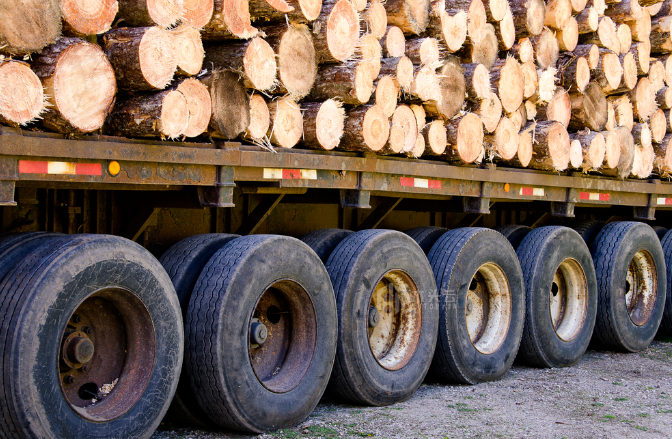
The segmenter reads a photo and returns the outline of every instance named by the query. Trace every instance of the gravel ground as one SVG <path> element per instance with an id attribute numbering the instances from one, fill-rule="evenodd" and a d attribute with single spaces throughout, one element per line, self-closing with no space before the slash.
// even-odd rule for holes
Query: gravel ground
<path id="1" fill-rule="evenodd" d="M 646 351 L 636 354 L 589 351 L 576 366 L 560 369 L 535 369 L 516 365 L 499 381 L 472 386 L 425 384 L 407 401 L 387 407 L 374 408 L 345 405 L 323 400 L 307 420 L 297 427 L 259 436 L 256 438 L 329 438 L 352 437 L 401 438 L 599 438 L 672 438 L 672 339 L 654 342 Z M 162 423 L 151 439 L 196 438 L 207 439 L 256 437 L 237 435 L 224 432 L 173 428 Z"/>

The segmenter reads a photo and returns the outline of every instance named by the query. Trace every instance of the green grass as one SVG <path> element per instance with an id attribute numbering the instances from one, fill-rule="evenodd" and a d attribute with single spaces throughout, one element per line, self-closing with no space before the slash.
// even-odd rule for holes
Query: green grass
<path id="1" fill-rule="evenodd" d="M 629 399 L 626 397 L 618 397 L 614 398 L 614 401 L 626 401 Z"/>
<path id="2" fill-rule="evenodd" d="M 643 426 L 635 426 L 635 428 L 636 428 L 643 431 L 648 431 L 648 428 Z"/>
<path id="3" fill-rule="evenodd" d="M 616 417 L 612 415 L 604 415 L 603 418 L 608 419 L 615 419 Z"/>

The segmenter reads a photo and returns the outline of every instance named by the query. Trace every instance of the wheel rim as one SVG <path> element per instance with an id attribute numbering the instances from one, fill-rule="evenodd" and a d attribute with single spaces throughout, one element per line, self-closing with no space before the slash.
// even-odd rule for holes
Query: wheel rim
<path id="1" fill-rule="evenodd" d="M 653 312 L 657 296 L 657 271 L 653 258 L 650 253 L 643 250 L 635 254 L 629 265 L 626 277 L 625 294 L 625 303 L 628 314 L 632 322 L 638 326 L 644 325 L 650 318 Z"/>
<path id="2" fill-rule="evenodd" d="M 97 422 L 106 422 L 121 416 L 133 407 L 141 397 L 148 382 L 153 368 L 156 344 L 154 327 L 149 313 L 141 300 L 130 291 L 116 287 L 96 291 L 83 300 L 72 314 L 61 336 L 58 358 L 61 391 L 70 407 L 81 416 Z"/>
<path id="3" fill-rule="evenodd" d="M 421 300 L 416 286 L 411 277 L 401 270 L 393 270 L 386 273 L 377 284 L 370 298 L 367 330 L 370 349 L 377 362 L 384 368 L 388 370 L 398 370 L 404 367 L 412 358 L 417 348 L 422 328 L 422 319 Z"/>
<path id="4" fill-rule="evenodd" d="M 256 377 L 265 388 L 276 393 L 288 392 L 297 386 L 305 376 L 314 356 L 317 337 L 317 326 L 314 308 L 309 295 L 302 286 L 292 280 L 281 280 L 274 283 L 266 289 L 257 302 L 248 326 L 249 358 Z"/>
<path id="5" fill-rule="evenodd" d="M 554 275 L 549 294 L 549 309 L 553 328 L 560 339 L 567 342 L 574 340 L 579 334 L 584 324 L 587 312 L 587 283 L 585 274 L 581 266 L 576 260 L 566 259 L 560 265 Z"/>
<path id="6" fill-rule="evenodd" d="M 507 336 L 511 318 L 512 302 L 511 290 L 506 276 L 500 267 L 492 263 L 481 265 L 474 275 L 470 283 L 465 303 L 465 317 L 468 334 L 475 349 L 484 354 L 494 353 L 503 343 Z"/>

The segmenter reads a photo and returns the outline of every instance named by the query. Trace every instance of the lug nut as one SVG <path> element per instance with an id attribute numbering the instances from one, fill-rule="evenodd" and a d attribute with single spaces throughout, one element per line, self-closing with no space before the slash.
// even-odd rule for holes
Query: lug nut
<path id="1" fill-rule="evenodd" d="M 87 337 L 76 337 L 69 342 L 67 347 L 66 354 L 71 362 L 81 364 L 89 362 L 93 357 L 95 350 L 93 343 Z"/>
<path id="2" fill-rule="evenodd" d="M 75 380 L 75 379 L 72 375 L 68 374 L 64 376 L 63 380 L 65 384 L 72 384 Z"/>
<path id="3" fill-rule="evenodd" d="M 80 323 L 82 319 L 80 315 L 74 314 L 71 319 L 74 323 Z"/>
<path id="4" fill-rule="evenodd" d="M 263 323 L 259 322 L 253 322 L 250 327 L 250 335 L 251 343 L 261 345 L 266 341 L 268 334 L 267 328 Z"/>
<path id="5" fill-rule="evenodd" d="M 378 310 L 374 307 L 370 307 L 369 311 L 368 320 L 369 327 L 375 327 L 379 324 L 380 320 L 380 316 Z"/>
<path id="6" fill-rule="evenodd" d="M 93 331 L 90 327 L 86 326 L 83 326 L 81 331 L 88 335 L 90 335 L 94 332 Z"/>
<path id="7" fill-rule="evenodd" d="M 89 366 L 87 365 L 83 365 L 85 366 L 82 366 L 80 370 L 85 373 L 89 371 Z"/>
<path id="8" fill-rule="evenodd" d="M 473 302 L 469 299 L 467 300 L 466 309 L 466 315 L 470 315 L 472 313 L 473 309 Z"/>

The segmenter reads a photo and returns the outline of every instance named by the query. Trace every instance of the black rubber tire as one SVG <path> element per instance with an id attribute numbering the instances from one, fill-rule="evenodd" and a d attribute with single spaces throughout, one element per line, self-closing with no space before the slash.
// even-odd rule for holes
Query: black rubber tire
<path id="1" fill-rule="evenodd" d="M 672 231 L 668 231 L 661 241 L 661 244 L 665 258 L 667 284 L 665 304 L 665 308 L 662 317 L 660 326 L 657 335 L 659 337 L 672 337 Z"/>
<path id="2" fill-rule="evenodd" d="M 0 238 L 0 281 L 23 259 L 38 248 L 56 238 L 63 235 L 54 233 L 44 232 L 27 232 L 13 234 Z"/>
<path id="3" fill-rule="evenodd" d="M 438 317 L 438 311 L 435 303 L 436 289 L 431 270 L 424 252 L 410 237 L 400 232 L 389 230 L 363 230 L 352 235 L 342 241 L 332 254 L 326 264 L 334 288 L 338 311 L 338 346 L 334 368 L 329 384 L 330 394 L 343 401 L 374 406 L 383 406 L 408 399 L 420 386 L 427 372 L 436 344 Z M 368 340 L 367 321 L 369 306 L 373 291 L 383 276 L 392 270 L 402 270 L 415 282 L 420 300 L 422 313 L 422 323 L 416 350 L 406 365 L 397 370 L 389 370 L 380 365 L 372 353 Z"/>
<path id="4" fill-rule="evenodd" d="M 594 220 L 590 221 L 575 222 L 569 226 L 578 233 L 582 238 L 591 252 L 592 253 L 593 244 L 595 239 L 599 233 L 605 225 L 605 222 L 601 221 Z"/>
<path id="5" fill-rule="evenodd" d="M 309 247 L 297 239 L 285 236 L 263 235 L 249 235 L 233 240 L 217 251 L 203 269 L 198 279 L 189 304 L 185 326 L 185 366 L 195 395 L 200 406 L 212 421 L 225 428 L 258 433 L 294 425 L 306 419 L 319 401 L 327 384 L 333 364 L 336 345 L 336 310 L 333 290 L 323 264 Z M 249 358 L 249 323 L 258 300 L 269 286 L 282 279 L 292 280 L 302 286 L 312 301 L 317 327 L 315 350 L 310 365 L 296 387 L 283 393 L 271 392 L 256 377 Z"/>
<path id="6" fill-rule="evenodd" d="M 424 226 L 422 227 L 417 227 L 406 230 L 403 232 L 412 238 L 421 248 L 425 254 L 428 254 L 434 244 L 440 237 L 442 235 L 450 229 L 432 226 Z"/>
<path id="7" fill-rule="evenodd" d="M 192 236 L 184 239 L 171 246 L 159 259 L 174 285 L 180 305 L 183 318 L 186 318 L 189 301 L 195 284 L 203 268 L 216 251 L 232 240 L 240 236 L 233 234 L 202 234 Z M 182 371 L 176 392 L 166 416 L 166 421 L 179 425 L 190 425 L 204 427 L 212 426 L 212 422 L 200 408 L 192 391 L 186 371 Z"/>
<path id="8" fill-rule="evenodd" d="M 431 364 L 431 375 L 434 379 L 445 382 L 467 384 L 475 384 L 500 378 L 508 371 L 517 353 L 522 335 L 525 312 L 525 302 L 523 278 L 520 266 L 513 247 L 501 234 L 493 230 L 484 228 L 459 228 L 448 232 L 441 237 L 433 247 L 428 256 L 439 291 L 439 306 L 440 312 L 437 348 Z M 489 354 L 485 354 L 477 350 L 472 343 L 467 330 L 465 315 L 467 293 L 472 279 L 479 268 L 486 263 L 496 264 L 504 273 L 510 286 L 511 298 L 511 314 L 509 326 L 506 336 L 497 350 Z"/>
<path id="9" fill-rule="evenodd" d="M 593 256 L 598 288 L 598 308 L 593 339 L 594 345 L 602 349 L 637 352 L 646 348 L 655 336 L 660 324 L 664 308 L 667 288 L 664 253 L 657 236 L 649 225 L 637 222 L 615 222 L 606 225 L 597 236 L 593 245 Z M 657 294 L 650 316 L 646 322 L 639 326 L 634 324 L 629 316 L 625 305 L 626 279 L 628 267 L 634 256 L 640 250 L 646 250 L 651 256 L 657 272 Z"/>
<path id="10" fill-rule="evenodd" d="M 585 352 L 590 342 L 593 331 L 597 306 L 597 282 L 590 252 L 580 235 L 572 229 L 559 226 L 549 226 L 536 229 L 526 236 L 517 251 L 525 282 L 526 300 L 525 322 L 521 344 L 518 354 L 518 359 L 531 366 L 540 367 L 565 367 L 576 363 Z M 555 332 L 550 313 L 550 294 L 555 274 L 565 259 L 571 259 L 579 264 L 585 278 L 585 300 L 586 304 L 583 323 L 570 341 L 565 341 Z"/>
<path id="11" fill-rule="evenodd" d="M 668 231 L 668 229 L 662 226 L 653 226 L 652 228 L 660 240 L 661 241 Z"/>
<path id="12" fill-rule="evenodd" d="M 340 242 L 354 232 L 349 230 L 334 228 L 326 228 L 312 231 L 300 237 L 299 239 L 311 248 L 318 256 L 323 263 L 326 263 L 330 255 Z"/>
<path id="13" fill-rule="evenodd" d="M 161 421 L 176 388 L 181 367 L 183 348 L 182 322 L 178 303 L 173 286 L 161 265 L 150 253 L 132 241 L 117 237 L 102 235 L 73 235 L 56 239 L 29 255 L 11 271 L 0 285 L 0 318 L 5 322 L 0 329 L 0 358 L 3 366 L 0 375 L 0 388 L 3 394 L 0 400 L 0 432 L 3 437 L 22 438 L 149 438 Z M 110 286 L 129 290 L 144 305 L 154 324 L 155 346 L 154 362 L 149 369 L 148 380 L 136 403 L 120 416 L 108 421 L 93 421 L 73 411 L 59 388 L 59 352 L 62 333 L 80 302 L 91 293 Z"/>
<path id="14" fill-rule="evenodd" d="M 509 242 L 515 250 L 516 250 L 525 237 L 533 230 L 531 227 L 522 225 L 510 224 L 512 225 L 505 225 L 496 227 L 492 229 L 502 234 Z"/>

